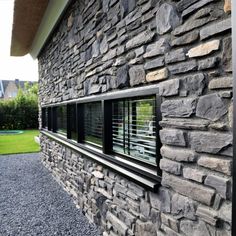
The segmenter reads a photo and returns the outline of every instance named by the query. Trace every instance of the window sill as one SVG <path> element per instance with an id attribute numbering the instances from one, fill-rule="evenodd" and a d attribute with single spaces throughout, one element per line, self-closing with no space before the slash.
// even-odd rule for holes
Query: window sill
<path id="1" fill-rule="evenodd" d="M 157 168 L 150 168 L 130 161 L 115 155 L 108 155 L 103 153 L 102 150 L 96 148 L 89 145 L 78 143 L 72 140 L 69 140 L 65 137 L 49 131 L 41 130 L 42 134 L 70 148 L 76 152 L 78 152 L 100 163 L 124 176 L 129 179 L 153 191 L 156 191 L 160 185 L 161 177 L 157 175 Z"/>

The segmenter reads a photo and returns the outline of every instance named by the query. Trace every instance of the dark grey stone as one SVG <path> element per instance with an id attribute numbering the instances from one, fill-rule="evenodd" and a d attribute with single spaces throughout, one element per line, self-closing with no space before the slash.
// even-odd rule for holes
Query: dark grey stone
<path id="1" fill-rule="evenodd" d="M 184 131 L 180 130 L 170 129 L 164 129 L 160 131 L 160 137 L 162 144 L 166 144 L 176 146 L 180 146 L 185 147 L 186 145 L 185 135 Z"/>
<path id="2" fill-rule="evenodd" d="M 170 213 L 171 209 L 171 195 L 169 190 L 164 188 L 160 187 L 157 193 L 149 192 L 150 201 L 152 208 L 154 208 L 165 213 Z"/>
<path id="3" fill-rule="evenodd" d="M 177 7 L 180 12 L 184 10 L 199 0 L 182 0 L 177 3 Z"/>
<path id="4" fill-rule="evenodd" d="M 159 91 L 159 95 L 161 96 L 165 96 L 163 97 L 178 95 L 179 91 L 179 79 L 170 79 L 172 80 L 162 82 L 161 84 L 160 82 Z"/>
<path id="5" fill-rule="evenodd" d="M 188 15 L 204 6 L 205 5 L 211 2 L 216 1 L 214 0 L 201 0 L 199 1 L 194 4 L 193 4 L 183 11 L 182 15 L 183 17 Z"/>
<path id="6" fill-rule="evenodd" d="M 205 185 L 212 187 L 220 194 L 222 198 L 227 199 L 229 196 L 230 190 L 229 192 L 230 187 L 230 183 L 229 179 L 228 179 L 214 175 L 208 175 L 206 179 L 205 180 Z"/>
<path id="7" fill-rule="evenodd" d="M 198 95 L 196 96 L 202 95 L 203 92 L 205 87 L 206 87 L 206 81 L 205 77 L 203 73 L 199 73 L 194 75 L 189 75 L 184 77 L 181 79 L 180 80 L 180 94 L 181 96 L 194 95 Z"/>
<path id="8" fill-rule="evenodd" d="M 197 64 L 196 60 L 191 60 L 189 61 L 183 62 L 168 66 L 169 71 L 173 74 L 176 75 L 174 74 L 179 74 L 191 71 L 195 71 L 197 68 Z"/>
<path id="9" fill-rule="evenodd" d="M 160 57 L 156 59 L 154 59 L 145 63 L 144 68 L 146 69 L 150 69 L 162 67 L 164 64 L 164 57 Z"/>
<path id="10" fill-rule="evenodd" d="M 222 60 L 222 64 L 224 71 L 228 72 L 232 72 L 232 38 L 230 37 L 223 39 L 223 47 Z"/>
<path id="11" fill-rule="evenodd" d="M 116 81 L 117 85 L 117 88 L 121 88 L 126 87 L 129 85 L 129 77 L 128 73 L 129 67 L 128 65 L 125 65 L 117 69 L 117 79 L 116 77 L 117 83 Z"/>
<path id="12" fill-rule="evenodd" d="M 171 5 L 167 3 L 163 3 L 157 11 L 156 16 L 157 33 L 161 35 L 166 33 L 171 30 L 175 29 L 176 27 L 177 26 L 181 24 L 181 19 L 174 5 Z"/>
<path id="13" fill-rule="evenodd" d="M 201 70 L 208 69 L 216 67 L 219 63 L 220 62 L 220 58 L 216 56 L 215 57 L 207 58 L 208 59 L 203 59 L 198 61 L 198 69 Z"/>
<path id="14" fill-rule="evenodd" d="M 151 41 L 153 38 L 155 34 L 155 33 L 149 30 L 146 30 L 142 32 L 128 41 L 126 44 L 126 46 L 127 50 L 137 47 L 138 47 Z"/>
<path id="15" fill-rule="evenodd" d="M 136 66 L 132 66 L 129 70 L 130 84 L 132 87 L 139 84 L 145 83 L 145 80 L 146 76 L 145 71 L 142 65 L 138 65 Z"/>
<path id="16" fill-rule="evenodd" d="M 181 49 L 173 50 L 172 51 L 165 54 L 165 61 L 167 64 L 176 62 L 183 61 L 186 59 L 186 52 L 184 48 L 179 48 Z"/>
<path id="17" fill-rule="evenodd" d="M 199 38 L 199 32 L 197 30 L 187 33 L 180 37 L 176 38 L 171 41 L 171 45 L 174 46 L 179 46 L 191 43 L 195 41 Z"/>
<path id="18" fill-rule="evenodd" d="M 227 30 L 231 29 L 231 17 L 228 18 L 223 20 L 212 25 L 207 26 L 202 29 L 201 28 L 200 35 L 201 40 L 205 39 L 219 33 L 221 33 Z"/>
<path id="19" fill-rule="evenodd" d="M 166 117 L 189 117 L 193 114 L 195 113 L 196 105 L 196 99 L 194 98 L 188 98 L 190 99 L 172 100 L 168 100 L 164 101 L 161 105 L 161 111 L 163 116 Z"/>
<path id="20" fill-rule="evenodd" d="M 120 0 L 121 15 L 123 19 L 123 17 L 124 17 L 130 12 L 134 10 L 136 5 L 136 1 L 134 0 Z"/>
<path id="21" fill-rule="evenodd" d="M 180 175 L 181 174 L 182 166 L 180 163 L 176 162 L 166 159 L 161 159 L 160 162 L 160 169 L 162 169 L 162 170 L 167 172 L 170 173 L 177 175 Z"/>
<path id="22" fill-rule="evenodd" d="M 184 217 L 188 219 L 195 220 L 196 220 L 196 215 L 195 217 L 196 209 L 196 203 L 192 200 L 177 193 L 175 193 L 172 198 L 171 211 L 172 215 L 173 213 L 177 218 L 181 218 Z"/>
<path id="23" fill-rule="evenodd" d="M 217 154 L 226 149 L 232 146 L 232 136 L 231 134 L 219 133 L 198 132 L 197 132 L 194 132 L 190 134 L 190 142 L 191 146 L 195 151 L 199 152 Z M 231 156 L 232 154 L 231 152 L 226 154 L 227 156 Z"/>
<path id="24" fill-rule="evenodd" d="M 221 98 L 216 94 L 211 94 L 200 97 L 199 99 L 196 110 L 196 116 L 214 121 L 215 121 L 219 120 L 222 116 L 226 114 L 228 111 Z"/>

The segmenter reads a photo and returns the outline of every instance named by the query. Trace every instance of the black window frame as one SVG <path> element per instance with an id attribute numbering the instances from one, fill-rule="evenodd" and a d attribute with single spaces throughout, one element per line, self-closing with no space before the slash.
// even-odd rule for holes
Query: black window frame
<path id="1" fill-rule="evenodd" d="M 120 172 L 119 167 L 125 168 L 132 174 L 132 172 L 150 180 L 155 182 L 154 186 L 159 186 L 162 173 L 159 164 L 161 157 L 160 151 L 161 143 L 159 133 L 161 128 L 159 124 L 161 120 L 161 113 L 160 109 L 161 103 L 161 98 L 158 94 L 158 88 L 155 86 L 151 86 L 147 89 L 132 89 L 124 91 L 115 92 L 107 94 L 103 94 L 95 96 L 85 97 L 66 102 L 63 102 L 50 106 L 53 112 L 52 122 L 53 132 L 44 132 L 47 135 L 57 138 L 66 145 L 72 147 L 71 144 L 75 145 L 75 151 L 77 147 L 91 154 L 92 155 L 86 155 L 95 159 L 94 154 L 98 157 L 102 164 L 104 159 L 105 160 L 114 164 L 117 166 L 117 171 Z M 141 160 L 133 158 L 127 159 L 127 156 L 113 152 L 112 149 L 112 102 L 120 99 L 137 98 L 135 97 L 144 98 L 148 96 L 155 96 L 156 108 L 156 165 L 152 165 Z M 84 126 L 83 122 L 84 116 L 84 107 L 86 103 L 90 103 L 92 102 L 101 102 L 103 117 L 103 124 L 102 147 L 84 142 Z M 71 140 L 69 123 L 68 122 L 67 137 L 58 136 L 55 132 L 56 128 L 56 111 L 55 107 L 60 105 L 68 105 L 66 106 L 76 105 L 77 129 L 77 140 Z M 42 129 L 43 132 L 48 130 Z M 142 181 L 134 180 L 140 182 Z"/>

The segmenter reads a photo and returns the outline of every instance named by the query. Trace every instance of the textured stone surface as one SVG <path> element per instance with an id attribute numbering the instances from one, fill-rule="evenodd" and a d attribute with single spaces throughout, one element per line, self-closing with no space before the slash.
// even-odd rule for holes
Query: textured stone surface
<path id="1" fill-rule="evenodd" d="M 229 180 L 225 178 L 213 175 L 208 175 L 205 180 L 205 185 L 212 187 L 221 195 L 221 197 L 225 198 L 225 199 L 229 197 L 230 191 L 229 193 L 230 184 Z"/>
<path id="2" fill-rule="evenodd" d="M 142 45 L 142 44 L 147 43 L 151 41 L 155 34 L 155 33 L 152 32 L 148 30 L 144 31 L 138 35 L 131 39 L 126 43 L 126 47 L 127 49 L 131 49 Z"/>
<path id="3" fill-rule="evenodd" d="M 207 55 L 213 52 L 218 50 L 220 46 L 220 41 L 218 40 L 214 40 L 209 42 L 208 42 L 200 45 L 189 50 L 187 54 L 187 56 L 191 58 L 195 57 L 199 57 Z"/>
<path id="4" fill-rule="evenodd" d="M 158 10 L 156 14 L 156 21 L 157 29 L 157 33 L 161 35 L 173 29 L 181 23 L 181 20 L 177 12 L 176 8 L 172 5 L 167 3 L 163 3 Z"/>
<path id="5" fill-rule="evenodd" d="M 163 176 L 162 180 L 162 184 L 165 186 L 169 186 L 175 191 L 183 195 L 188 196 L 195 200 L 205 204 L 207 205 L 211 205 L 215 192 L 215 191 L 210 188 L 205 187 L 199 184 L 194 183 L 166 173 L 164 173 Z"/>
<path id="6" fill-rule="evenodd" d="M 220 61 L 219 57 L 210 57 L 212 58 L 203 59 L 198 61 L 198 69 L 201 70 L 212 68 L 213 68 L 218 65 L 219 61 Z"/>
<path id="7" fill-rule="evenodd" d="M 164 171 L 177 175 L 180 175 L 181 174 L 181 170 L 182 168 L 181 164 L 173 161 L 171 161 L 167 159 L 161 159 L 160 162 L 160 168 Z"/>
<path id="8" fill-rule="evenodd" d="M 142 65 L 138 66 L 134 66 L 129 69 L 130 85 L 133 86 L 143 83 L 145 83 L 145 80 L 146 76 L 145 71 Z"/>
<path id="9" fill-rule="evenodd" d="M 151 69 L 158 68 L 164 66 L 164 57 L 159 57 L 159 58 L 151 60 L 145 63 L 144 68 L 147 69 Z"/>
<path id="10" fill-rule="evenodd" d="M 166 68 L 161 69 L 157 70 L 147 73 L 146 77 L 146 81 L 149 82 L 151 82 L 163 80 L 168 78 L 168 69 Z"/>
<path id="11" fill-rule="evenodd" d="M 216 94 L 209 94 L 211 95 L 207 95 L 200 97 L 197 105 L 196 112 L 196 116 L 214 121 L 216 121 L 220 119 L 221 117 L 227 113 L 227 109 L 220 97 Z"/>
<path id="12" fill-rule="evenodd" d="M 108 211 L 107 214 L 106 219 L 107 217 L 107 220 L 111 222 L 112 226 L 119 232 L 123 235 L 125 235 L 128 229 L 128 227 L 114 215 Z"/>
<path id="13" fill-rule="evenodd" d="M 189 117 L 193 114 L 195 113 L 196 105 L 196 99 L 192 98 L 190 99 L 172 100 L 167 100 L 161 104 L 161 111 L 164 117 Z"/>
<path id="14" fill-rule="evenodd" d="M 183 168 L 183 177 L 187 179 L 193 180 L 197 182 L 202 183 L 206 175 L 205 176 L 204 172 L 199 170 L 187 167 L 185 168 Z"/>
<path id="15" fill-rule="evenodd" d="M 141 222 L 139 219 L 136 224 L 136 228 L 135 235 L 140 236 L 156 236 L 156 231 L 154 225 L 153 226 L 152 222 Z"/>
<path id="16" fill-rule="evenodd" d="M 213 170 L 218 171 L 227 175 L 231 175 L 232 167 L 232 160 L 218 159 L 220 158 L 205 156 L 201 156 L 198 161 L 198 165 L 208 168 Z"/>
<path id="17" fill-rule="evenodd" d="M 174 46 L 178 46 L 187 44 L 191 43 L 195 41 L 199 38 L 199 32 L 197 31 L 193 31 L 188 33 L 187 33 L 180 37 L 176 38 L 175 39 L 171 41 L 171 45 Z"/>
<path id="18" fill-rule="evenodd" d="M 169 96 L 177 95 L 179 90 L 179 80 L 177 79 L 174 79 L 160 83 L 159 90 L 159 95 L 162 96 L 166 97 Z"/>
<path id="19" fill-rule="evenodd" d="M 231 134 L 219 133 L 196 132 L 190 133 L 191 147 L 198 152 L 203 152 L 215 154 L 220 153 L 222 150 L 227 148 L 231 146 L 232 144 L 232 136 Z M 231 153 L 226 153 L 229 155 L 231 155 Z"/>
<path id="20" fill-rule="evenodd" d="M 232 19 L 228 18 L 224 20 L 216 23 L 212 25 L 205 27 L 200 31 L 200 36 L 201 40 L 205 39 L 211 36 L 225 31 L 230 29 L 231 27 L 231 20 Z"/>
<path id="21" fill-rule="evenodd" d="M 231 12 L 231 1 L 233 0 L 225 0 L 224 9 L 225 12 L 228 13 L 226 12 Z"/>
<path id="22" fill-rule="evenodd" d="M 186 146 L 186 142 L 185 139 L 184 132 L 180 130 L 169 130 L 165 129 L 160 131 L 160 135 L 161 141 L 163 144 L 167 144 L 177 146 Z"/>
<path id="23" fill-rule="evenodd" d="M 186 59 L 185 50 L 186 49 L 180 48 L 182 49 L 178 49 L 165 54 L 165 61 L 167 64 L 176 62 L 183 61 Z"/>
<path id="24" fill-rule="evenodd" d="M 223 39 L 223 44 L 222 61 L 223 69 L 228 72 L 232 72 L 232 38 L 230 37 Z"/>
<path id="25" fill-rule="evenodd" d="M 210 208 L 203 205 L 201 205 L 197 208 L 196 215 L 200 217 L 201 219 L 202 220 L 214 226 L 216 226 L 218 218 L 217 220 L 217 212 L 214 210 Z"/>
<path id="26" fill-rule="evenodd" d="M 126 65 L 123 66 L 117 69 L 117 77 L 116 81 L 117 81 L 116 83 L 118 84 L 116 84 L 118 88 L 120 88 L 127 87 L 129 84 L 129 78 L 128 71 L 129 67 Z"/>
<path id="27" fill-rule="evenodd" d="M 223 78 L 219 78 L 211 80 L 209 84 L 209 89 L 215 89 L 228 88 L 232 88 L 233 86 L 233 78 L 231 77 L 221 77 Z"/>
<path id="28" fill-rule="evenodd" d="M 197 69 L 197 64 L 195 60 L 190 60 L 192 61 L 182 62 L 174 65 L 168 66 L 168 68 L 171 73 L 175 75 L 176 74 L 184 73 L 186 72 L 193 71 Z"/>
<path id="29" fill-rule="evenodd" d="M 175 215 L 177 218 L 181 218 L 184 217 L 188 219 L 195 220 L 196 218 L 195 214 L 196 212 L 196 203 L 192 200 L 179 194 L 175 193 L 172 198 L 171 213 Z"/>
<path id="30" fill-rule="evenodd" d="M 196 154 L 191 150 L 181 149 L 177 149 L 175 146 L 174 148 L 167 146 L 162 146 L 161 150 L 161 154 L 162 156 L 170 159 L 175 161 L 184 162 L 194 162 L 196 159 Z"/>

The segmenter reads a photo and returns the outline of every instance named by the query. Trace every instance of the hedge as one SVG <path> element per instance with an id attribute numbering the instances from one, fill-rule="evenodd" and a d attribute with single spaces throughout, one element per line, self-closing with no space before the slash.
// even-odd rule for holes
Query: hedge
<path id="1" fill-rule="evenodd" d="M 24 93 L 21 89 L 19 91 L 16 98 L 10 100 L 6 100 L 0 101 L 0 129 L 2 130 L 7 129 L 5 130 L 20 129 L 33 129 L 38 128 L 38 98 L 37 93 L 33 92 L 32 93 L 32 89 L 30 89 L 25 92 Z"/>

